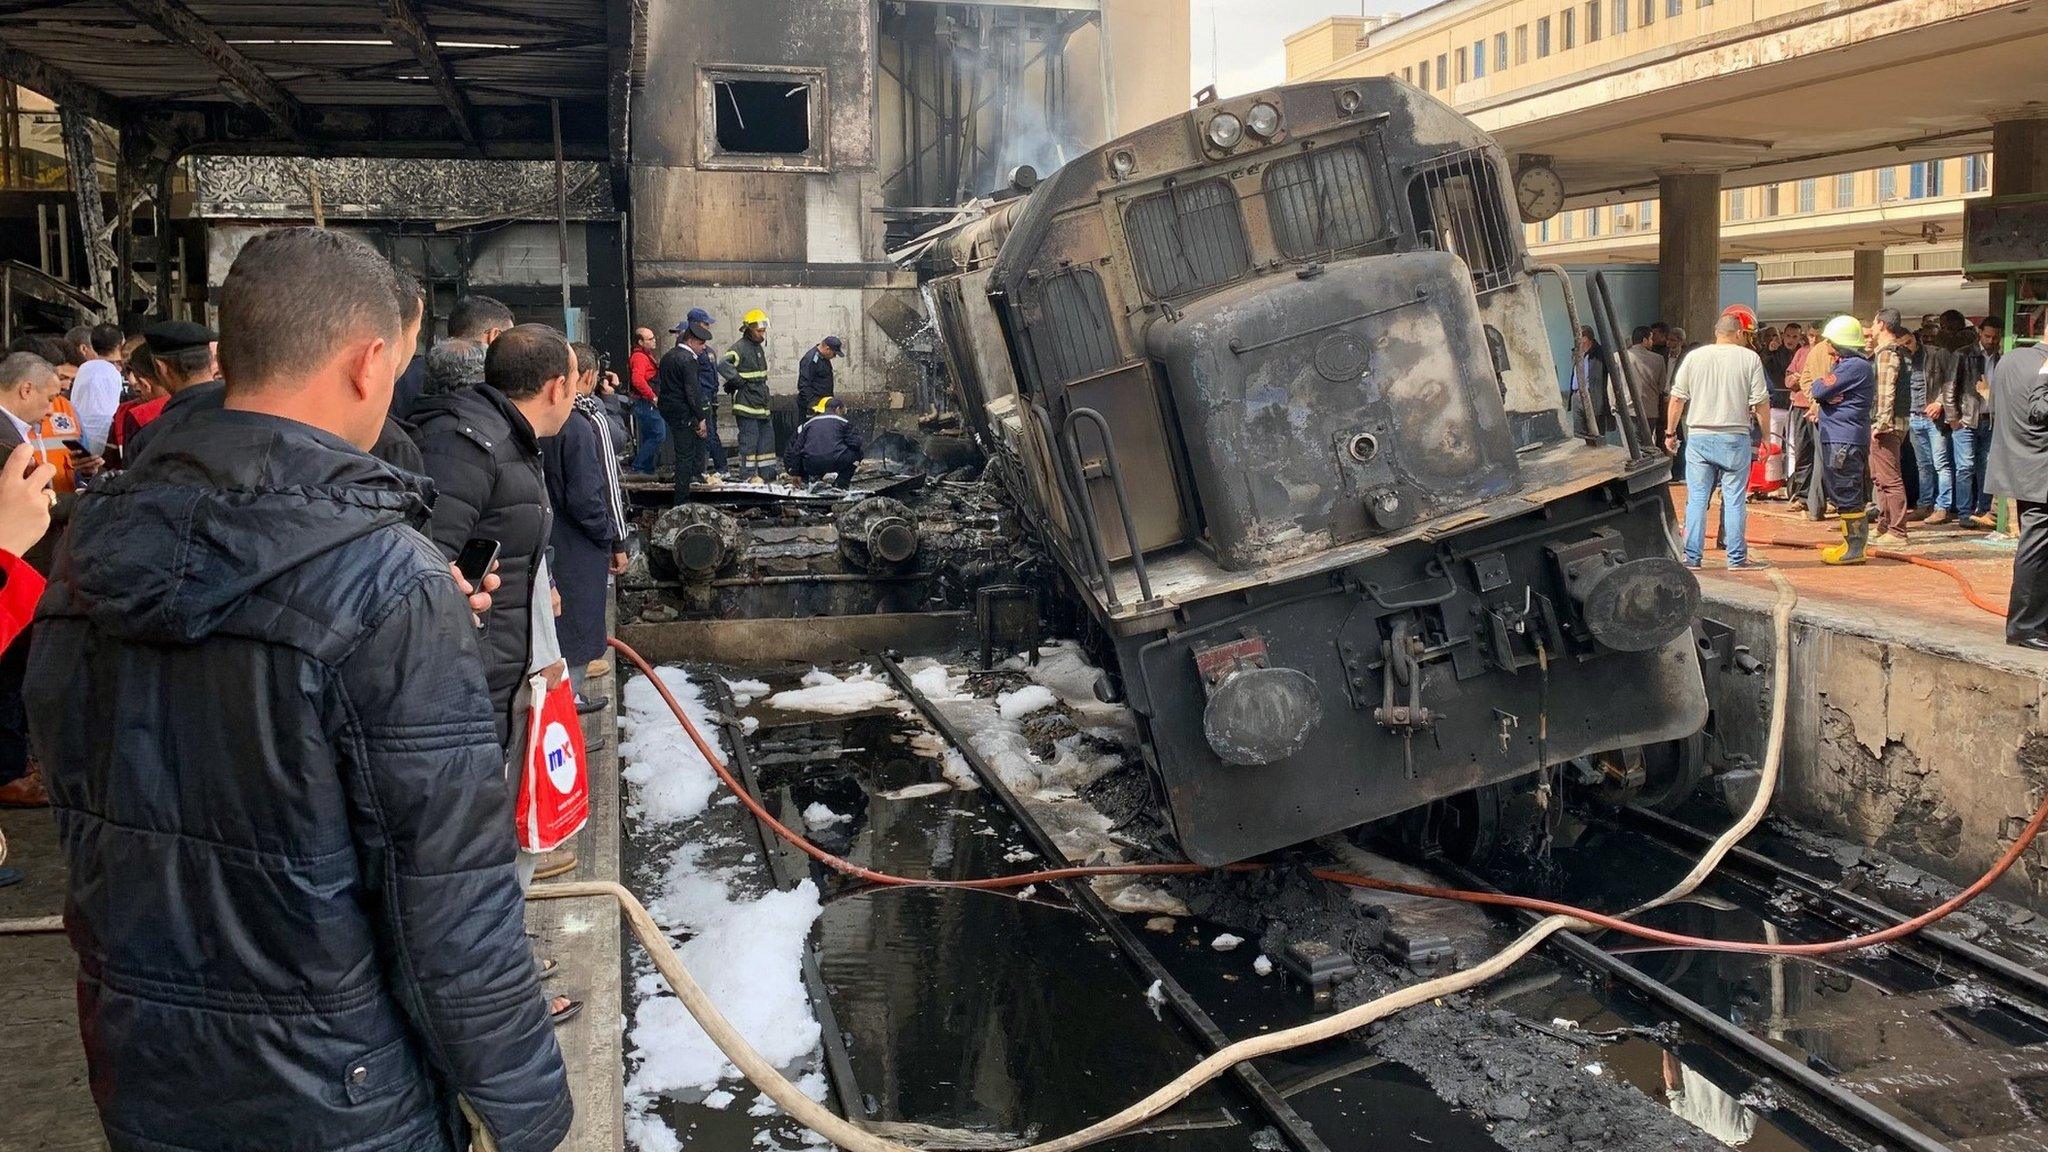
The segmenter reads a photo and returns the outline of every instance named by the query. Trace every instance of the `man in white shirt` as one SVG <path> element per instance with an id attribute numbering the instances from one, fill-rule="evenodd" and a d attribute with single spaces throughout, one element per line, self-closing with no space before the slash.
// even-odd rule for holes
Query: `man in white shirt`
<path id="1" fill-rule="evenodd" d="M 121 402 L 124 384 L 122 371 L 118 358 L 123 340 L 121 330 L 114 325 L 102 324 L 91 328 L 89 349 L 93 356 L 82 364 L 72 385 L 71 401 L 80 423 L 84 441 L 91 455 L 103 453 L 115 414 Z"/>
<path id="2" fill-rule="evenodd" d="M 1739 319 L 1723 315 L 1715 325 L 1715 344 L 1694 349 L 1681 360 L 1668 398 L 1666 449 L 1675 452 L 1681 417 L 1686 434 L 1685 471 L 1687 490 L 1684 564 L 1695 570 L 1701 565 L 1708 510 L 1714 488 L 1720 489 L 1728 569 L 1737 571 L 1770 567 L 1767 562 L 1748 556 L 1746 545 L 1746 503 L 1751 465 L 1758 441 L 1752 437 L 1752 419 L 1759 430 L 1769 428 L 1768 384 L 1758 355 L 1746 345 Z"/>

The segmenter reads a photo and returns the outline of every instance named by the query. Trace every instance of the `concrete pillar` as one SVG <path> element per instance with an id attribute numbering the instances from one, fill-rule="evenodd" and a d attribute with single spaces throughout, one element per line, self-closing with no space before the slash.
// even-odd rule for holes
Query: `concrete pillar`
<path id="1" fill-rule="evenodd" d="M 1665 322 L 1684 327 L 1690 340 L 1706 343 L 1712 340 L 1712 326 L 1720 310 L 1719 249 L 1721 218 L 1721 176 L 1717 173 L 1672 173 L 1659 176 L 1659 314 Z"/>
<path id="2" fill-rule="evenodd" d="M 1996 196 L 2048 192 L 2048 118 L 2037 118 L 1994 121 L 1992 128 L 1992 152 L 1993 156 L 1992 193 Z"/>
<path id="3" fill-rule="evenodd" d="M 1872 248 L 1865 247 L 1853 249 L 1852 313 L 1858 320 L 1867 324 L 1876 311 L 1884 306 L 1885 268 L 1886 250 L 1881 247 Z"/>
<path id="4" fill-rule="evenodd" d="M 2048 192 L 2048 119 L 2037 117 L 1994 120 L 1992 127 L 1992 194 L 1998 197 Z M 1992 316 L 2003 317 L 2005 305 L 2003 280 L 1991 283 L 1988 307 Z"/>

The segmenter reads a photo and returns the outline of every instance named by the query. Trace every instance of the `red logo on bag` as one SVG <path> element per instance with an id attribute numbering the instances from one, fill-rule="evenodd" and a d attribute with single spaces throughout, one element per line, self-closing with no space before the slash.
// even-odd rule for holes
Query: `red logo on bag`
<path id="1" fill-rule="evenodd" d="M 530 852 L 551 851 L 579 831 L 588 820 L 589 798 L 588 764 L 580 719 L 576 713 L 574 690 L 566 678 L 546 693 L 541 706 L 530 715 L 526 755 L 516 808 L 518 847 Z"/>

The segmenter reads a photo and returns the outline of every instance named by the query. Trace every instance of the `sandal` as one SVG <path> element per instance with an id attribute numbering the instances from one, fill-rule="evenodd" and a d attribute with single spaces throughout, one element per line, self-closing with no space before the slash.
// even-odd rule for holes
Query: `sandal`
<path id="1" fill-rule="evenodd" d="M 558 1027 L 579 1015 L 584 1006 L 582 1001 L 571 999 L 564 996 L 547 1001 L 546 1006 L 553 1024 Z M 555 1007 L 557 1002 L 564 1002 L 560 1008 Z"/>
<path id="2" fill-rule="evenodd" d="M 547 958 L 535 956 L 539 979 L 544 981 L 556 975 L 560 966 L 559 961 L 553 958 Z"/>

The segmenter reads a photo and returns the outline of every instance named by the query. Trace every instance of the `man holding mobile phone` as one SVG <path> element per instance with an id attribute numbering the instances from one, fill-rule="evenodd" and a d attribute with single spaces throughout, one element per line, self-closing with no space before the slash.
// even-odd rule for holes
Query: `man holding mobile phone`
<path id="1" fill-rule="evenodd" d="M 397 275 L 364 241 L 326 229 L 289 228 L 250 238 L 219 288 L 225 401 L 173 420 L 131 468 L 82 496 L 39 618 L 27 693 L 69 872 L 65 922 L 79 960 L 77 1003 L 95 1103 L 114 1151 L 246 1152 L 302 1146 L 459 1152 L 471 1146 L 470 1115 L 500 1152 L 549 1152 L 566 1136 L 573 1114 L 562 1057 L 542 1004 L 515 874 L 512 813 L 472 611 L 444 558 L 423 535 L 427 497 L 417 479 L 370 458 L 408 349 Z"/>

